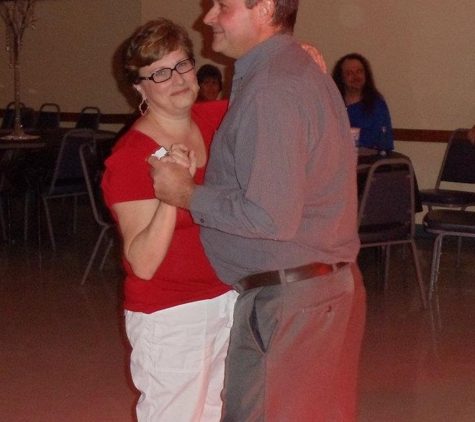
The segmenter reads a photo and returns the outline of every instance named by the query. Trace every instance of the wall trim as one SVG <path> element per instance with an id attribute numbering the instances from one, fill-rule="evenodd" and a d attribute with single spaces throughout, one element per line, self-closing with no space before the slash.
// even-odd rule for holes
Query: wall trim
<path id="1" fill-rule="evenodd" d="M 436 130 L 414 129 L 402 129 L 394 128 L 393 131 L 395 140 L 399 141 L 418 142 L 433 142 L 446 143 L 449 141 L 452 131 L 446 130 Z"/>
<path id="2" fill-rule="evenodd" d="M 406 142 L 428 142 L 432 143 L 436 142 L 441 143 L 446 143 L 449 141 L 452 130 L 437 130 L 417 129 L 395 128 L 393 129 L 395 140 Z M 101 124 L 125 124 L 130 121 L 133 114 L 101 114 Z M 71 123 L 76 121 L 79 117 L 79 112 L 61 112 L 61 121 Z M 4 109 L 0 109 L 0 117 L 3 117 L 4 113 Z"/>

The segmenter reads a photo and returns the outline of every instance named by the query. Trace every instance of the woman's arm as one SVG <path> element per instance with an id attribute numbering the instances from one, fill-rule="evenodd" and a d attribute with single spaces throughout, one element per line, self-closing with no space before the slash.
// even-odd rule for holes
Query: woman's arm
<path id="1" fill-rule="evenodd" d="M 124 253 L 134 273 L 139 277 L 146 280 L 150 280 L 162 262 L 166 254 L 173 235 L 176 221 L 176 208 L 155 199 L 143 200 L 118 203 L 112 206 L 117 215 L 119 225 L 124 241 Z"/>
<path id="2" fill-rule="evenodd" d="M 475 142 L 475 124 L 470 130 L 468 134 L 468 137 L 470 141 Z"/>

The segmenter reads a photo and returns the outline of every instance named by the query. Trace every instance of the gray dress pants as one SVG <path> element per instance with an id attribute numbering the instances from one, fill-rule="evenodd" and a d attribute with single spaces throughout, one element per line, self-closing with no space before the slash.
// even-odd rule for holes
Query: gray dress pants
<path id="1" fill-rule="evenodd" d="M 329 274 L 298 282 L 288 283 L 281 277 L 282 284 L 252 289 L 241 294 L 236 305 L 226 366 L 222 422 L 348 422 L 355 421 L 357 370 L 365 320 L 366 298 L 360 271 L 354 263 Z"/>

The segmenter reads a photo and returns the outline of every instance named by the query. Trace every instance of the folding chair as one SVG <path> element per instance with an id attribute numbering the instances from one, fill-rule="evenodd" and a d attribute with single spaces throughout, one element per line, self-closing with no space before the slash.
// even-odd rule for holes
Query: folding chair
<path id="1" fill-rule="evenodd" d="M 430 211 L 435 207 L 467 209 L 467 207 L 475 205 L 475 192 L 453 189 L 449 189 L 447 184 L 451 183 L 455 183 L 467 186 L 471 185 L 475 186 L 475 145 L 469 141 L 467 137 L 468 129 L 459 128 L 453 132 L 447 146 L 441 166 L 436 184 L 433 189 L 420 190 L 420 197 L 423 205 L 426 205 Z M 460 264 L 462 237 L 458 238 L 458 246 L 457 265 Z"/>
<path id="2" fill-rule="evenodd" d="M 36 124 L 37 129 L 54 129 L 60 127 L 60 108 L 58 104 L 54 103 L 43 103 L 40 107 Z"/>
<path id="3" fill-rule="evenodd" d="M 96 132 L 99 128 L 101 114 L 99 108 L 95 107 L 87 106 L 82 109 L 79 117 L 76 123 L 75 128 L 79 129 L 80 128 L 86 128 L 91 129 Z"/>
<path id="4" fill-rule="evenodd" d="M 79 149 L 83 143 L 94 143 L 94 132 L 89 129 L 70 129 L 63 137 L 58 155 L 56 161 L 54 171 L 50 181 L 42 194 L 42 201 L 44 206 L 50 238 L 53 250 L 56 251 L 56 246 L 50 210 L 48 202 L 52 199 L 74 197 L 73 232 L 76 233 L 77 211 L 77 203 L 78 197 L 88 193 L 80 160 Z"/>
<path id="5" fill-rule="evenodd" d="M 388 284 L 390 253 L 391 245 L 400 244 L 410 244 L 412 251 L 416 274 L 420 290 L 423 307 L 427 309 L 427 302 L 417 248 L 414 240 L 415 228 L 415 213 L 414 174 L 411 162 L 406 159 L 382 159 L 373 164 L 369 170 L 358 212 L 358 228 L 362 248 L 371 247 L 385 247 L 384 284 L 386 289 Z"/>

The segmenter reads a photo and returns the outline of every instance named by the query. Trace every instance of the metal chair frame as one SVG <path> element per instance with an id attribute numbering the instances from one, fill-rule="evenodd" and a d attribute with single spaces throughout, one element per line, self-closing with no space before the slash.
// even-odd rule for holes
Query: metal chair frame
<path id="1" fill-rule="evenodd" d="M 94 143 L 95 135 L 91 129 L 70 129 L 63 137 L 56 161 L 55 168 L 48 187 L 42 194 L 42 201 L 44 206 L 50 238 L 53 250 L 56 251 L 56 244 L 53 229 L 52 221 L 48 204 L 48 200 L 58 198 L 74 197 L 73 232 L 75 233 L 77 229 L 77 203 L 78 197 L 88 194 L 80 160 L 79 151 L 80 146 L 85 143 Z"/>
<path id="2" fill-rule="evenodd" d="M 389 272 L 390 251 L 391 245 L 402 244 L 410 244 L 423 307 L 427 309 L 427 302 L 417 248 L 414 238 L 415 232 L 415 208 L 414 173 L 411 161 L 401 158 L 396 159 L 386 159 L 380 160 L 373 164 L 369 170 L 358 212 L 358 228 L 362 248 L 371 247 L 385 247 L 384 285 L 387 289 Z"/>
<path id="3" fill-rule="evenodd" d="M 443 239 L 447 236 L 454 236 L 459 238 L 466 237 L 471 237 L 475 238 L 475 212 L 464 210 L 438 209 L 427 212 L 423 220 L 423 227 L 426 232 L 436 235 L 433 247 L 430 281 L 429 292 L 429 302 L 432 298 L 433 293 L 437 287 L 438 278 L 440 270 L 440 259 L 442 251 L 442 245 Z"/>
<path id="4" fill-rule="evenodd" d="M 106 235 L 115 227 L 110 213 L 103 202 L 102 195 L 100 188 L 100 182 L 102 174 L 102 169 L 101 164 L 93 143 L 81 145 L 79 153 L 90 202 L 94 218 L 96 222 L 101 228 L 100 233 L 96 242 L 80 284 L 84 285 L 91 269 L 99 249 L 104 240 L 106 240 Z M 99 269 L 102 271 L 106 260 L 113 245 L 114 241 L 114 237 L 110 237 L 108 241 L 104 255 L 101 261 Z"/>

